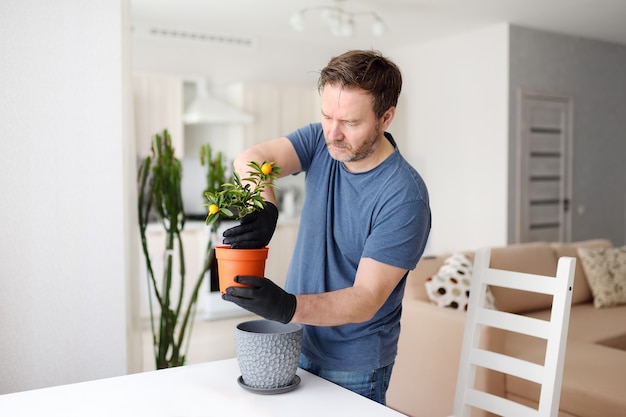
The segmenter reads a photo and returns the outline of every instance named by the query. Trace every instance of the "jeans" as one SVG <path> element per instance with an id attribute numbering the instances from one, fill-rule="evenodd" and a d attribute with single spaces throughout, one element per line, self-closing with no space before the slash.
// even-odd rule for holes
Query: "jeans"
<path id="1" fill-rule="evenodd" d="M 325 369 L 301 353 L 299 363 L 299 367 L 305 370 L 363 396 L 386 406 L 386 392 L 389 385 L 393 364 L 381 368 L 364 371 L 340 371 Z"/>

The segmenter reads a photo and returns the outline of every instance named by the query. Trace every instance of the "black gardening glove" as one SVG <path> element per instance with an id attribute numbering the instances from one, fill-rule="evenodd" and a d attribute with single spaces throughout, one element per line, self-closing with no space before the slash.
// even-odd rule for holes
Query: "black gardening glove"
<path id="1" fill-rule="evenodd" d="M 240 225 L 228 229 L 223 233 L 224 239 L 224 244 L 230 245 L 231 248 L 250 249 L 255 249 L 262 248 L 268 245 L 272 237 L 275 230 L 278 217 L 278 210 L 276 206 L 270 202 L 266 202 L 265 207 L 261 210 L 250 214 L 241 219 Z"/>
<path id="2" fill-rule="evenodd" d="M 222 297 L 225 300 L 230 301 L 249 311 L 267 319 L 284 323 L 289 323 L 293 317 L 296 309 L 296 297 L 292 294 L 287 293 L 281 288 L 270 280 L 266 278 L 251 276 L 236 276 L 234 280 L 236 282 L 250 286 L 250 288 L 238 287 L 228 287 Z"/>

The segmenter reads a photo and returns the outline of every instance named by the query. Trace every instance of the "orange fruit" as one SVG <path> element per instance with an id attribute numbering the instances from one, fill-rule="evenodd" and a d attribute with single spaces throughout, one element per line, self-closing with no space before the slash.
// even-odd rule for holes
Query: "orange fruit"
<path id="1" fill-rule="evenodd" d="M 264 163 L 261 168 L 261 170 L 263 174 L 267 175 L 271 173 L 273 169 L 272 165 L 268 163 Z"/>

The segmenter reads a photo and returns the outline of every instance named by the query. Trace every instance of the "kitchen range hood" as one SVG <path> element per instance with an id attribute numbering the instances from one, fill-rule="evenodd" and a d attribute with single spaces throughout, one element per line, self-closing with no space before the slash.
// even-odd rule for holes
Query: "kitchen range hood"
<path id="1" fill-rule="evenodd" d="M 192 101 L 186 109 L 183 118 L 184 124 L 248 124 L 252 122 L 253 118 L 252 116 L 237 109 L 221 101 L 210 95 L 204 79 L 195 79 L 197 94 L 196 98 Z"/>

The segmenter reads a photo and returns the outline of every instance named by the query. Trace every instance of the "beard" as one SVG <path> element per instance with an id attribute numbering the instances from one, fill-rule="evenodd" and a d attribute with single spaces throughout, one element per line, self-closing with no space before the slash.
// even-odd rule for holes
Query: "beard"
<path id="1" fill-rule="evenodd" d="M 379 123 L 376 123 L 376 125 L 370 133 L 369 137 L 360 145 L 356 149 L 344 141 L 326 141 L 327 148 L 332 158 L 341 162 L 354 162 L 362 160 L 374 153 L 380 142 L 381 136 L 381 132 L 379 132 Z"/>

